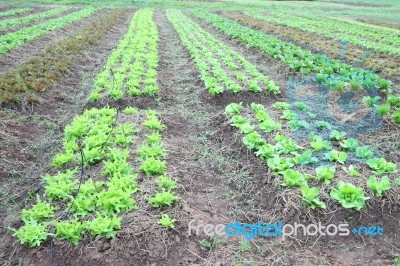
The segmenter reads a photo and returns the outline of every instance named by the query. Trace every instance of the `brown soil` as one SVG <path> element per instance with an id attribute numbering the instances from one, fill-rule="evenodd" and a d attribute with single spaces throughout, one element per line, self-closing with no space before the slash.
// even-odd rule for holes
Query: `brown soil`
<path id="1" fill-rule="evenodd" d="M 51 44 L 72 35 L 81 28 L 91 23 L 100 17 L 105 16 L 104 10 L 100 12 L 99 11 L 90 16 L 79 21 L 73 23 L 61 29 L 50 32 L 38 39 L 34 40 L 14 49 L 7 53 L 0 55 L 0 65 L 3 65 L 0 71 L 0 75 L 6 73 L 21 64 L 25 63 L 31 59 L 45 48 Z"/>
<path id="2" fill-rule="evenodd" d="M 10 27 L 3 29 L 0 30 L 0 35 L 4 35 L 8 33 L 17 31 L 23 28 L 29 27 L 31 26 L 40 24 L 50 19 L 54 19 L 60 17 L 74 12 L 75 11 L 80 10 L 77 8 L 72 8 L 65 11 L 55 15 L 44 18 L 27 23 L 20 25 Z M 42 9 L 44 10 L 39 10 L 36 13 L 42 12 L 49 9 Z M 27 15 L 21 16 L 24 14 L 21 14 L 17 17 L 21 18 L 26 16 Z"/>
<path id="3" fill-rule="evenodd" d="M 225 11 L 220 14 L 234 20 L 246 26 L 259 30 L 276 37 L 284 41 L 298 45 L 303 49 L 308 50 L 314 53 L 321 53 L 333 58 L 340 59 L 341 53 L 340 45 L 338 40 L 329 38 L 299 30 L 293 28 L 256 19 L 238 12 L 233 12 Z M 373 54 L 367 58 L 359 65 L 361 67 L 372 70 L 386 78 L 389 78 L 396 82 L 400 80 L 400 57 L 391 56 L 383 53 L 373 52 Z M 348 44 L 346 50 L 346 60 L 350 63 L 357 63 L 366 51 L 362 48 L 354 45 Z"/>

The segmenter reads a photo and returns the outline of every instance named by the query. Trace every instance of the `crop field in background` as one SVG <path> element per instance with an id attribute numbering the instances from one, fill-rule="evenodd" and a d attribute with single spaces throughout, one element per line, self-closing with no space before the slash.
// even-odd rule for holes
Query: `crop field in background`
<path id="1" fill-rule="evenodd" d="M 393 265 L 400 266 L 400 6 L 396 0 L 250 1 L 184 1 L 154 0 L 150 1 L 44 0 L 21 1 L 7 0 L 0 3 L 0 265 Z M 383 229 L 383 235 L 295 235 L 285 238 L 256 236 L 252 237 L 189 233 L 192 220 L 200 224 L 258 223 L 347 224 L 352 228 L 378 226 Z"/>

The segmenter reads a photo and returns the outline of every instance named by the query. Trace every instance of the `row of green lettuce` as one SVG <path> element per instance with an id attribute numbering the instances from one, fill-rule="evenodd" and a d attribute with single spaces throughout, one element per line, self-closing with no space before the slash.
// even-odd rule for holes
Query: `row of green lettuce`
<path id="1" fill-rule="evenodd" d="M 259 72 L 255 66 L 250 63 L 241 55 L 225 44 L 214 37 L 203 29 L 197 24 L 187 17 L 179 10 L 167 10 L 166 13 L 168 18 L 179 35 L 183 43 L 187 48 L 192 56 L 201 75 L 201 77 L 209 93 L 214 96 L 222 93 L 226 90 L 230 91 L 234 93 L 239 93 L 246 90 L 253 92 L 260 92 L 265 90 L 274 94 L 280 93 L 279 87 L 271 79 Z"/>
<path id="2" fill-rule="evenodd" d="M 56 8 L 51 9 L 41 12 L 37 13 L 27 16 L 20 18 L 13 18 L 7 19 L 0 21 L 0 29 L 4 29 L 15 26 L 21 25 L 32 22 L 42 19 L 57 15 L 70 9 L 71 8 L 63 7 L 58 7 Z"/>
<path id="3" fill-rule="evenodd" d="M 339 203 L 344 208 L 360 210 L 365 206 L 365 201 L 370 198 L 365 195 L 363 186 L 367 187 L 379 198 L 396 184 L 400 186 L 400 178 L 396 178 L 392 175 L 398 172 L 396 164 L 376 156 L 371 146 L 360 145 L 357 139 L 347 137 L 345 132 L 337 130 L 330 124 L 317 118 L 309 106 L 302 102 L 295 102 L 292 106 L 284 102 L 277 102 L 272 106 L 275 110 L 275 116 L 280 113 L 280 122 L 276 121 L 262 104 L 253 103 L 246 107 L 236 103 L 229 104 L 225 109 L 225 113 L 229 116 L 231 126 L 236 127 L 243 136 L 243 144 L 254 152 L 256 156 L 266 163 L 279 179 L 280 185 L 286 188 L 298 188 L 304 204 L 316 208 L 326 208 L 326 203 L 319 196 L 321 187 L 325 187 L 336 182 L 336 186 L 330 186 L 330 197 Z M 309 122 L 299 119 L 299 115 L 291 109 L 293 108 L 310 116 L 318 128 L 316 132 L 310 132 L 307 144 L 300 145 L 293 139 L 289 137 L 287 132 L 299 130 L 303 128 L 309 128 Z M 365 163 L 371 173 L 365 185 L 360 187 L 348 182 L 344 182 L 343 176 L 344 174 L 358 183 L 364 183 L 363 175 L 358 168 Z M 329 139 L 325 139 L 318 134 L 326 130 L 330 130 Z M 314 174 L 310 174 L 310 169 L 315 169 Z M 354 160 L 358 165 L 349 163 Z"/>
<path id="4" fill-rule="evenodd" d="M 343 21 L 315 16 L 298 16 L 283 12 L 277 12 L 271 11 L 272 16 L 270 15 L 265 15 L 259 12 L 247 12 L 247 14 L 254 18 L 294 28 L 324 36 L 330 38 L 338 38 L 344 41 L 376 51 L 391 54 L 389 55 L 400 56 L 400 31 L 394 29 L 384 28 L 378 28 L 362 25 L 356 25 Z"/>
<path id="5" fill-rule="evenodd" d="M 198 17 L 208 22 L 226 34 L 245 43 L 250 46 L 260 50 L 270 56 L 281 61 L 294 71 L 304 74 L 315 73 L 317 82 L 325 84 L 335 89 L 340 90 L 347 86 L 354 88 L 375 88 L 384 91 L 388 91 L 391 86 L 391 82 L 382 78 L 368 70 L 360 69 L 330 58 L 324 55 L 312 53 L 288 42 L 282 41 L 277 38 L 241 25 L 231 20 L 204 10 L 197 10 L 192 13 Z"/>
<path id="6" fill-rule="evenodd" d="M 159 37 L 157 27 L 152 19 L 154 12 L 152 9 L 142 9 L 136 12 L 130 24 L 129 30 L 118 46 L 108 58 L 107 62 L 103 70 L 97 76 L 95 82 L 95 86 L 90 95 L 90 101 L 98 101 L 103 97 L 108 96 L 114 100 L 118 100 L 124 97 L 124 88 L 130 96 L 137 96 L 141 95 L 152 96 L 156 95 L 159 91 L 156 79 L 158 63 L 159 58 L 157 53 Z"/>
<path id="7" fill-rule="evenodd" d="M 392 121 L 397 124 L 400 124 L 400 102 L 398 96 L 391 94 L 392 90 L 391 87 L 392 83 L 367 70 L 356 68 L 350 65 L 339 62 L 326 56 L 310 52 L 290 43 L 285 42 L 261 32 L 243 26 L 227 18 L 202 10 L 196 10 L 193 14 L 207 21 L 226 34 L 242 41 L 250 46 L 258 49 L 272 57 L 281 61 L 294 71 L 304 74 L 315 73 L 316 82 L 327 85 L 335 90 L 342 92 L 349 90 L 357 92 L 363 89 L 378 89 L 384 96 L 380 104 L 378 103 L 381 97 L 377 96 L 375 98 L 367 97 L 362 100 L 370 106 L 375 106 L 379 115 L 391 115 Z"/>
<path id="8" fill-rule="evenodd" d="M 32 247 L 39 246 L 50 237 L 76 245 L 87 235 L 113 238 L 122 227 L 122 214 L 139 209 L 134 197 L 145 198 L 149 207 L 153 209 L 162 208 L 158 225 L 172 229 L 177 221 L 165 213 L 166 208 L 172 205 L 180 199 L 176 192 L 178 179 L 168 176 L 167 156 L 169 151 L 164 146 L 162 133 L 166 127 L 161 121 L 157 112 L 153 110 L 139 110 L 134 107 L 128 107 L 122 111 L 108 107 L 85 110 L 83 114 L 76 117 L 64 130 L 63 151 L 54 157 L 50 173 L 42 177 L 43 192 L 37 194 L 35 204 L 21 211 L 22 227 L 11 229 L 22 245 L 27 244 Z M 154 39 L 154 31 L 146 38 L 145 31 L 132 38 L 128 37 L 123 39 L 125 50 L 118 50 L 121 56 L 133 47 L 138 48 L 131 54 L 138 53 L 140 59 L 145 57 L 141 48 L 147 49 Z M 136 12 L 130 30 L 136 26 L 151 25 L 153 10 L 143 9 Z M 137 180 L 140 175 L 146 182 L 146 192 L 150 187 L 152 195 L 145 197 L 146 193 L 137 194 L 142 190 Z M 113 53 L 107 61 L 117 63 Z M 127 60 L 127 67 L 130 68 L 135 62 Z M 142 43 L 141 36 L 147 41 Z M 131 46 L 137 42 L 139 46 Z"/>
<path id="9" fill-rule="evenodd" d="M 66 15 L 56 18 L 48 20 L 40 24 L 27 27 L 21 29 L 17 31 L 11 32 L 0 36 L 0 54 L 8 52 L 26 43 L 37 39 L 43 36 L 49 32 L 63 28 L 68 25 L 80 20 L 91 15 L 99 9 L 92 7 L 87 7 L 82 9 Z"/>

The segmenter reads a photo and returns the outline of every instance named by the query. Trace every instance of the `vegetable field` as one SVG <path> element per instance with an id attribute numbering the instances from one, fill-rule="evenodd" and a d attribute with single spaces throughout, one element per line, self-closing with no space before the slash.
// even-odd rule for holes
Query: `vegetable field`
<path id="1" fill-rule="evenodd" d="M 368 0 L 312 1 L 132 1 L 120 0 L 108 3 L 95 0 L 21 2 L 8 0 L 0 2 L 0 208 L 1 221 L 0 264 L 5 265 L 378 265 L 400 265 L 400 5 L 392 0 L 376 3 Z M 304 225 L 304 231 L 284 237 L 259 230 L 261 224 Z M 311 224 L 328 227 L 345 224 L 349 228 L 347 236 L 330 232 L 305 233 Z M 232 223 L 249 226 L 241 232 L 238 226 L 233 236 L 226 226 Z M 222 234 L 213 228 L 223 224 Z"/>

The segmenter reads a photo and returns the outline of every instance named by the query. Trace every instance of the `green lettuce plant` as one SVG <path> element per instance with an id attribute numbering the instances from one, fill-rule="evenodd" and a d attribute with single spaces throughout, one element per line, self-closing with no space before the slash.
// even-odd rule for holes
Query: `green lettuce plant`
<path id="1" fill-rule="evenodd" d="M 349 183 L 344 183 L 343 181 L 339 181 L 336 187 L 337 188 L 332 188 L 330 192 L 330 196 L 335 200 L 339 202 L 342 206 L 344 208 L 352 209 L 353 208 L 359 211 L 360 210 L 365 206 L 365 201 L 369 199 L 368 197 L 364 196 L 364 190 Z"/>
<path id="2" fill-rule="evenodd" d="M 41 200 L 39 195 L 38 194 L 36 195 L 37 203 L 33 205 L 31 209 L 27 210 L 28 209 L 23 209 L 21 212 L 21 217 L 24 222 L 26 222 L 32 220 L 40 222 L 46 219 L 54 217 L 54 211 L 58 209 L 59 208 L 51 206 L 48 202 L 44 201 Z"/>
<path id="3" fill-rule="evenodd" d="M 313 156 L 313 151 L 311 150 L 307 150 L 302 153 L 298 154 L 293 158 L 293 162 L 297 165 L 307 165 L 314 164 L 319 162 L 319 159 Z"/>
<path id="4" fill-rule="evenodd" d="M 34 247 L 39 246 L 42 242 L 46 240 L 49 234 L 47 231 L 47 226 L 49 226 L 45 223 L 38 223 L 38 222 L 34 220 L 29 220 L 31 221 L 25 221 L 24 225 L 17 230 L 11 228 L 11 229 L 14 233 L 13 235 L 17 237 L 21 244 L 23 244 L 27 243 L 30 247 Z"/>
<path id="5" fill-rule="evenodd" d="M 335 150 L 333 150 L 329 153 L 325 153 L 325 155 L 324 155 L 327 160 L 340 163 L 340 164 L 344 164 L 346 162 L 347 158 L 347 154 L 344 152 L 339 151 Z"/>
<path id="6" fill-rule="evenodd" d="M 397 172 L 397 168 L 396 164 L 391 162 L 387 162 L 384 158 L 372 158 L 367 161 L 368 166 L 369 166 L 374 173 L 382 174 L 395 173 Z"/>
<path id="7" fill-rule="evenodd" d="M 56 234 L 55 232 L 56 237 L 62 240 L 66 240 L 70 242 L 74 245 L 78 245 L 80 239 L 84 229 L 84 225 L 77 219 L 73 219 L 75 220 L 67 221 L 58 221 L 53 223 L 53 224 L 56 228 Z"/>
<path id="8" fill-rule="evenodd" d="M 294 166 L 294 164 L 291 158 L 286 158 L 275 155 L 275 156 L 267 160 L 267 164 L 270 169 L 277 171 L 283 171 Z"/>
<path id="9" fill-rule="evenodd" d="M 356 157 L 362 159 L 368 159 L 373 157 L 374 155 L 374 154 L 370 146 L 361 146 L 356 148 Z"/>
<path id="10" fill-rule="evenodd" d="M 113 238 L 115 237 L 117 232 L 115 231 L 121 229 L 121 217 L 104 215 L 98 212 L 96 212 L 96 216 L 93 220 L 85 222 L 84 225 L 85 229 L 87 229 L 92 235 L 96 236 L 98 235 L 103 236 L 107 238 Z"/>
<path id="11" fill-rule="evenodd" d="M 176 180 L 172 179 L 166 175 L 160 175 L 156 180 L 157 185 L 161 188 L 165 189 L 166 190 L 171 190 L 176 188 L 177 187 L 177 183 Z"/>
<path id="12" fill-rule="evenodd" d="M 344 140 L 340 143 L 340 147 L 341 146 L 343 150 L 347 151 L 351 151 L 356 150 L 358 146 L 358 142 L 357 140 L 353 138 L 349 138 L 349 139 Z"/>
<path id="13" fill-rule="evenodd" d="M 307 184 L 307 182 L 304 176 L 304 175 L 299 172 L 292 169 L 287 169 L 278 173 L 283 176 L 284 182 L 283 184 L 282 182 L 282 186 L 293 187 L 300 187 L 306 184 Z"/>
<path id="14" fill-rule="evenodd" d="M 232 103 L 230 104 L 225 107 L 225 112 L 223 113 L 230 115 L 240 115 L 242 107 L 242 103 Z"/>
<path id="15" fill-rule="evenodd" d="M 140 168 L 147 176 L 150 176 L 158 174 L 163 174 L 166 170 L 166 161 L 160 160 L 153 157 L 149 157 L 144 160 Z"/>
<path id="16" fill-rule="evenodd" d="M 311 188 L 306 184 L 301 187 L 301 193 L 303 200 L 304 204 L 311 207 L 313 209 L 317 208 L 326 209 L 326 204 L 322 201 L 319 198 L 319 189 L 316 187 L 311 187 Z"/>
<path id="17" fill-rule="evenodd" d="M 346 133 L 342 131 L 334 130 L 333 130 L 330 135 L 330 138 L 333 140 L 339 141 L 345 139 L 346 135 Z"/>
<path id="18" fill-rule="evenodd" d="M 314 150 L 319 151 L 323 151 L 323 150 L 327 151 L 332 149 L 332 147 L 330 141 L 326 140 L 323 140 L 321 137 L 315 136 L 310 143 L 310 145 Z"/>
<path id="19" fill-rule="evenodd" d="M 162 214 L 161 218 L 160 219 L 157 223 L 164 227 L 169 228 L 174 228 L 175 226 L 176 219 L 171 218 L 168 214 Z"/>
<path id="20" fill-rule="evenodd" d="M 380 181 L 374 176 L 370 176 L 367 182 L 367 186 L 374 192 L 377 197 L 381 197 L 383 192 L 385 191 L 390 190 L 391 186 L 388 176 L 383 176 Z"/>
<path id="21" fill-rule="evenodd" d="M 357 169 L 354 165 L 350 165 L 348 168 L 348 169 L 345 167 L 341 168 L 352 177 L 361 177 L 362 175 Z"/>
<path id="22" fill-rule="evenodd" d="M 258 133 L 256 132 L 252 132 L 250 133 L 249 133 L 242 138 L 243 143 L 247 148 L 252 149 L 257 149 L 261 146 L 265 144 L 266 142 L 262 136 Z"/>
<path id="23" fill-rule="evenodd" d="M 174 192 L 168 191 L 162 191 L 164 192 L 159 192 L 153 197 L 148 198 L 148 202 L 154 207 L 159 208 L 157 207 L 170 206 L 175 202 L 181 198 L 173 193 Z"/>
<path id="24" fill-rule="evenodd" d="M 321 166 L 315 169 L 316 173 L 316 177 L 319 181 L 323 182 L 327 185 L 329 185 L 332 179 L 335 177 L 336 169 L 334 166 L 328 167 L 330 166 Z"/>

